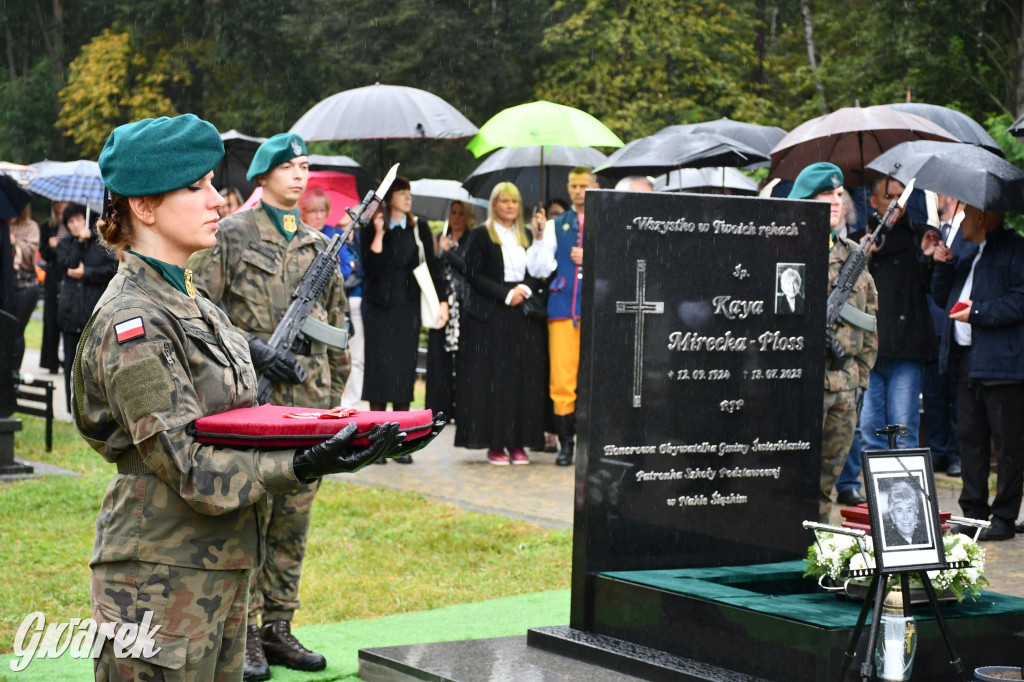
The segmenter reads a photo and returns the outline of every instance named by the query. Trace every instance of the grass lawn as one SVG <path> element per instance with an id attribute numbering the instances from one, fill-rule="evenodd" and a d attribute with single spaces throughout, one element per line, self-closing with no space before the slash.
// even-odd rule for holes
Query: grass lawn
<path id="1" fill-rule="evenodd" d="M 429 500 L 418 494 L 325 481 L 317 498 L 305 563 L 301 594 L 304 607 L 296 613 L 295 626 L 371 618 L 514 595 L 568 588 L 571 570 L 571 532 L 555 531 L 498 516 L 478 514 Z M 4 521 L 5 548 L 0 569 L 0 653 L 11 653 L 16 628 L 31 611 L 42 611 L 50 622 L 89 617 L 89 563 L 96 513 L 114 468 L 79 440 L 71 424 L 54 423 L 54 452 L 46 453 L 43 446 L 43 419 L 24 417 L 24 430 L 16 435 L 16 454 L 22 458 L 52 464 L 77 472 L 78 476 L 51 476 L 0 485 L 0 516 Z"/>

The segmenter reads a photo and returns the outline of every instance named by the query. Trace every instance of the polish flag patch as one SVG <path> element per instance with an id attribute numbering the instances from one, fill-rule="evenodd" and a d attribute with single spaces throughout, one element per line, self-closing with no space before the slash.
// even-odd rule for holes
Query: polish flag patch
<path id="1" fill-rule="evenodd" d="M 145 328 L 141 317 L 136 317 L 115 325 L 116 337 L 119 344 L 145 335 Z"/>

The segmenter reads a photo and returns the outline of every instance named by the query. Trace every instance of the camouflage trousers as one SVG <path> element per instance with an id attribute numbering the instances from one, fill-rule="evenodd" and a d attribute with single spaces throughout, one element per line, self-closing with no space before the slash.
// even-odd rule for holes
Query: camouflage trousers
<path id="1" fill-rule="evenodd" d="M 856 391 L 852 389 L 838 392 L 824 391 L 824 411 L 819 506 L 819 522 L 825 523 L 829 521 L 832 505 L 832 492 L 845 463 L 845 458 L 851 448 L 856 427 L 857 414 L 856 405 Z"/>
<path id="2" fill-rule="evenodd" d="M 268 496 L 265 542 L 266 551 L 264 564 L 253 571 L 250 581 L 248 617 L 249 624 L 258 624 L 261 613 L 263 623 L 278 620 L 291 621 L 293 612 L 300 607 L 298 592 L 313 502 L 319 485 L 317 481 L 284 494 Z"/>
<path id="3" fill-rule="evenodd" d="M 242 679 L 244 661 L 247 587 L 251 570 L 206 570 L 140 562 L 119 562 L 95 565 L 92 570 L 91 590 L 94 618 L 98 626 L 107 623 L 123 624 L 144 622 L 145 612 L 152 612 L 149 631 L 161 626 L 152 636 L 152 655 L 147 658 L 117 657 L 114 642 L 107 640 L 94 664 L 94 673 L 96 681 L 135 680 L 177 682 L 238 681 Z"/>

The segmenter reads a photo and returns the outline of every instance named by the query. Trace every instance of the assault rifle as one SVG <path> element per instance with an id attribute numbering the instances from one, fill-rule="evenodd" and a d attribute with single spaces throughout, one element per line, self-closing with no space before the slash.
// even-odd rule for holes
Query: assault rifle
<path id="1" fill-rule="evenodd" d="M 316 327 L 329 327 L 309 316 L 317 300 L 332 277 L 338 273 L 338 255 L 353 230 L 366 226 L 383 202 L 383 198 L 397 175 L 398 163 L 389 170 L 378 189 L 369 191 L 354 211 L 346 210 L 353 220 L 344 233 L 333 237 L 326 249 L 318 254 L 306 272 L 293 294 L 293 300 L 281 321 L 267 343 L 275 350 L 283 349 L 290 350 L 301 332 L 311 335 L 317 334 Z M 261 376 L 258 385 L 257 399 L 260 404 L 269 403 L 272 393 L 272 384 L 265 376 Z M 302 371 L 301 381 L 306 380 Z"/>
<path id="2" fill-rule="evenodd" d="M 833 327 L 840 318 L 853 318 L 852 323 L 862 322 L 857 326 L 863 326 L 863 321 L 856 318 L 869 317 L 846 303 L 858 278 L 867 266 L 869 250 L 877 241 L 884 232 L 891 229 L 903 215 L 907 202 L 914 188 L 916 177 L 909 182 L 900 197 L 891 202 L 877 228 L 860 244 L 859 248 L 851 253 L 841 270 L 834 288 L 831 292 L 827 301 L 826 324 L 826 343 L 832 358 L 831 369 L 840 369 L 845 363 L 845 353 L 835 336 Z"/>

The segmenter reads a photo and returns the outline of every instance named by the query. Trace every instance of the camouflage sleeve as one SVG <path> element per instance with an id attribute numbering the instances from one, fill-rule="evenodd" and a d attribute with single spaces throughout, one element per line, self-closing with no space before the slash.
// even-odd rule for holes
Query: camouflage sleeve
<path id="1" fill-rule="evenodd" d="M 860 388 L 866 389 L 869 382 L 871 369 L 875 366 L 878 349 L 878 336 L 877 331 L 873 332 L 863 332 L 863 341 L 860 351 L 855 358 L 858 365 L 858 382 Z M 866 270 L 861 276 L 867 278 L 865 312 L 876 316 L 878 309 L 878 296 L 876 287 L 873 279 Z"/>
<path id="2" fill-rule="evenodd" d="M 196 252 L 188 260 L 187 265 L 193 272 L 196 289 L 215 304 L 220 304 L 227 279 L 227 263 L 231 262 L 228 258 L 230 248 L 229 241 L 223 237 L 224 232 L 220 231 L 217 236 L 217 242 L 214 247 Z"/>
<path id="3" fill-rule="evenodd" d="M 327 288 L 325 302 L 327 306 L 329 324 L 343 330 L 346 326 L 346 312 L 348 308 L 348 304 L 344 289 L 344 281 L 339 274 L 332 278 Z M 331 377 L 330 403 L 332 407 L 340 405 L 345 382 L 343 371 L 344 365 L 344 355 L 345 351 L 329 346 L 327 351 Z"/>
<path id="4" fill-rule="evenodd" d="M 184 499 L 189 506 L 201 513 L 215 515 L 252 504 L 268 493 L 279 493 L 299 486 L 292 468 L 293 451 L 261 451 L 198 444 L 186 431 L 186 425 L 202 415 L 200 396 L 203 386 L 194 386 L 180 335 L 176 334 L 173 322 L 138 308 L 146 327 L 145 335 L 122 345 L 117 343 L 112 323 L 101 333 L 108 352 L 104 360 L 103 387 L 114 421 L 127 432 L 147 467 Z"/>

